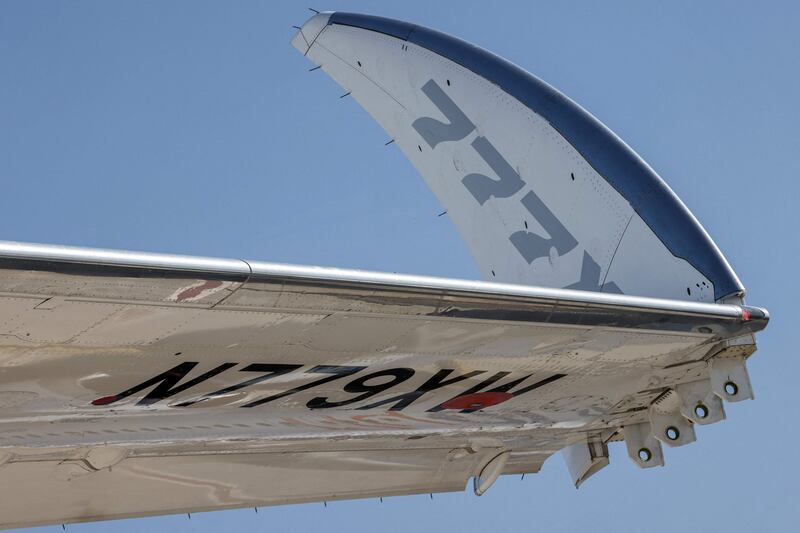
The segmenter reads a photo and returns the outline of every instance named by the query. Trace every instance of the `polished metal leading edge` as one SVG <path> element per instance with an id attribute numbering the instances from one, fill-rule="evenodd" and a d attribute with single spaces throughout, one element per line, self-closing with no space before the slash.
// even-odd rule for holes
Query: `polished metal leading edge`
<path id="1" fill-rule="evenodd" d="M 407 288 L 555 301 L 565 303 L 648 309 L 726 318 L 763 321 L 765 327 L 770 315 L 765 308 L 724 304 L 714 304 L 564 289 L 537 287 L 481 281 L 314 266 L 308 266 L 243 260 L 79 247 L 6 241 L 0 241 L 0 259 L 32 262 L 29 268 L 36 270 L 58 270 L 57 264 L 76 264 L 215 275 L 245 277 L 252 281 L 262 280 L 266 278 L 300 280 L 311 283 L 368 285 L 389 288 Z"/>

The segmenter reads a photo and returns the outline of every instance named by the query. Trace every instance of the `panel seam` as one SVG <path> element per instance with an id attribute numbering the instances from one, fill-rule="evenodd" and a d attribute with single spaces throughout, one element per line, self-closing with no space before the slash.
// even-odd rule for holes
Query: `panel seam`
<path id="1" fill-rule="evenodd" d="M 637 214 L 635 210 L 634 211 L 629 218 L 629 219 L 615 248 L 610 261 L 607 268 L 603 279 L 600 284 L 600 290 L 602 291 L 604 286 L 605 286 L 608 275 L 612 268 L 614 259 L 624 237 L 633 218 Z"/>

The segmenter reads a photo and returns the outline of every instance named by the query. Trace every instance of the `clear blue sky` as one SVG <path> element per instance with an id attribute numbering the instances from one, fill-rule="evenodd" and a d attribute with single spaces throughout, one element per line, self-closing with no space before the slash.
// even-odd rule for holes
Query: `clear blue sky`
<path id="1" fill-rule="evenodd" d="M 2 1 L 0 13 L 0 239 L 208 255 L 474 278 L 479 274 L 452 226 L 419 176 L 369 117 L 321 72 L 307 73 L 308 63 L 289 44 L 292 28 L 310 16 L 302 2 L 98 1 Z M 798 295 L 800 107 L 800 3 L 792 2 L 440 2 L 407 0 L 391 2 L 339 1 L 311 7 L 365 12 L 413 21 L 460 36 L 505 56 L 564 91 L 616 131 L 662 175 L 710 232 L 749 289 L 749 303 L 768 307 L 774 317 L 749 365 L 758 400 L 728 406 L 728 421 L 698 430 L 698 443 L 667 451 L 667 468 L 641 472 L 628 461 L 620 444 L 612 447 L 612 465 L 575 491 L 559 456 L 548 461 L 539 475 L 501 479 L 483 498 L 465 493 L 356 501 L 220 512 L 69 526 L 68 531 L 328 531 L 627 531 L 789 531 L 800 521 L 797 392 L 800 379 L 795 321 Z"/>

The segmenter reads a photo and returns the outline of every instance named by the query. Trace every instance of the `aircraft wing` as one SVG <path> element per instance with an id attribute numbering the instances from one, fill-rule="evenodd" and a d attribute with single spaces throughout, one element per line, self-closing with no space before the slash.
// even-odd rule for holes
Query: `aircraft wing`
<path id="1" fill-rule="evenodd" d="M 629 457 L 642 468 L 664 465 L 662 445 L 679 446 L 696 440 L 696 427 L 724 419 L 723 402 L 753 398 L 745 363 L 769 317 L 764 309 L 743 305 L 744 287 L 708 234 L 658 175 L 597 119 L 541 80 L 489 52 L 439 32 L 400 21 L 350 13 L 317 13 L 301 27 L 291 43 L 374 117 L 435 192 L 490 283 L 244 261 L 0 242 L 0 528 L 275 504 L 462 490 L 470 478 L 480 496 L 500 474 L 537 472 L 546 458 L 560 449 L 576 486 L 608 463 L 608 442 L 624 439 Z"/>
<path id="2" fill-rule="evenodd" d="M 10 527 L 299 502 L 462 490 L 471 477 L 479 494 L 500 474 L 537 472 L 548 455 L 564 448 L 577 483 L 608 461 L 606 442 L 623 437 L 635 444 L 631 453 L 652 455 L 641 466 L 662 464 L 660 440 L 672 445 L 694 440 L 693 426 L 724 417 L 720 398 L 734 400 L 751 396 L 743 360 L 754 348 L 753 337 L 769 320 L 763 309 L 571 290 L 257 262 L 0 242 L 0 527 Z M 674 441 L 665 435 L 669 427 L 681 432 Z M 709 409 L 706 418 L 698 417 L 697 404 Z"/>

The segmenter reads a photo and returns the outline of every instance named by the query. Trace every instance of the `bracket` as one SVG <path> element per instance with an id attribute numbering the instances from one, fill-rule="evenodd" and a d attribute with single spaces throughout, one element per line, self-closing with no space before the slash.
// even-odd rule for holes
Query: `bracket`
<path id="1" fill-rule="evenodd" d="M 723 399 L 729 402 L 736 402 L 754 398 L 753 392 L 746 366 L 745 359 L 743 356 L 734 356 L 732 357 L 716 357 L 711 360 L 711 382 L 714 392 Z"/>
<path id="2" fill-rule="evenodd" d="M 566 447 L 562 449 L 562 454 L 571 476 L 573 482 L 576 488 L 577 488 L 587 479 L 601 469 L 609 464 L 608 446 L 598 437 L 589 437 L 585 440 Z"/>
<path id="3" fill-rule="evenodd" d="M 641 468 L 650 468 L 664 465 L 664 459 L 661 444 L 653 435 L 651 425 L 648 421 L 623 427 L 626 446 L 628 455 L 635 464 Z"/>
<path id="4" fill-rule="evenodd" d="M 711 424 L 725 419 L 725 413 L 722 400 L 713 390 L 712 385 L 710 380 L 703 380 L 693 382 L 680 384 L 676 386 L 676 391 L 681 401 L 681 412 L 683 416 L 696 423 L 702 425 Z"/>
<path id="5" fill-rule="evenodd" d="M 671 390 L 651 404 L 649 412 L 652 429 L 652 435 L 657 439 L 668 446 L 673 447 L 681 446 L 695 441 L 696 437 L 692 422 L 686 419 L 681 413 L 681 401 L 675 390 Z"/>

